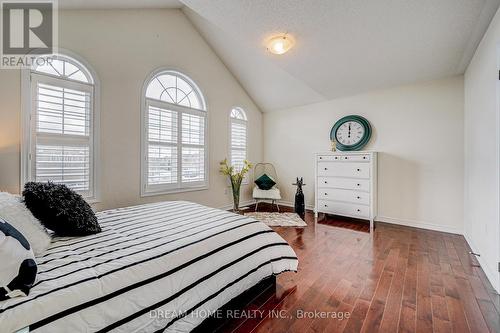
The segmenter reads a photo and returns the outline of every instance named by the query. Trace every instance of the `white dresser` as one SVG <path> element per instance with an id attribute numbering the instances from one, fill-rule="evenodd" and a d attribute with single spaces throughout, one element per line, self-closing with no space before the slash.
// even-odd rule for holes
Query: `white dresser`
<path id="1" fill-rule="evenodd" d="M 319 213 L 325 213 L 362 219 L 370 220 L 370 231 L 373 231 L 373 222 L 377 213 L 377 152 L 368 152 L 358 151 L 356 152 L 328 152 L 316 154 L 315 169 L 315 216 L 317 217 Z"/>

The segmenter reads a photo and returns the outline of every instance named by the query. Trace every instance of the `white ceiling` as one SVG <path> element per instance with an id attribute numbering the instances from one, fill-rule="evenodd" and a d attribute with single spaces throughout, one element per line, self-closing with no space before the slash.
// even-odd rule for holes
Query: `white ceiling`
<path id="1" fill-rule="evenodd" d="M 402 84 L 435 79 L 463 73 L 498 7 L 500 0 L 271 0 L 59 0 L 60 7 L 66 9 L 149 8 L 181 8 L 218 55 L 264 112 L 293 107 Z M 291 51 L 281 56 L 273 55 L 266 51 L 264 42 L 271 34 L 287 32 L 295 36 L 297 43 Z"/>
<path id="2" fill-rule="evenodd" d="M 180 0 L 187 6 L 183 10 L 264 112 L 312 103 L 387 87 L 419 81 L 431 80 L 463 73 L 499 4 L 499 0 L 320 0 Z M 272 32 L 288 32 L 296 37 L 297 45 L 288 53 L 280 57 L 266 52 L 263 42 Z"/>
<path id="3" fill-rule="evenodd" d="M 180 8 L 184 5 L 180 1 L 176 0 L 58 0 L 59 8 L 64 9 L 109 9 L 146 8 Z"/>

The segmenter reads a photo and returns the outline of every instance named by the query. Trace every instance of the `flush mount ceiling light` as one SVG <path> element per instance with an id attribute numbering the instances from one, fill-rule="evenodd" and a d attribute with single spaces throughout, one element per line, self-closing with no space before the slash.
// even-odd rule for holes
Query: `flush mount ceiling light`
<path id="1" fill-rule="evenodd" d="M 293 37 L 287 34 L 283 34 L 270 38 L 267 43 L 267 47 L 268 51 L 274 54 L 280 55 L 285 53 L 290 50 L 293 46 L 295 41 L 294 41 Z"/>

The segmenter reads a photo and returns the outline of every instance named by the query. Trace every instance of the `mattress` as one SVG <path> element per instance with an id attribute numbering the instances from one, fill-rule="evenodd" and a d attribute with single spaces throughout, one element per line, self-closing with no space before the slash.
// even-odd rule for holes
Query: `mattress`
<path id="1" fill-rule="evenodd" d="M 97 214 L 102 230 L 100 234 L 75 238 L 56 238 L 46 253 L 36 258 L 39 272 L 36 282 L 29 295 L 0 302 L 0 326 L 2 332 L 13 332 L 29 327 L 29 331 L 42 332 L 189 332 L 224 304 L 267 277 L 287 271 L 296 271 L 298 263 L 296 255 L 293 250 L 278 234 L 261 222 L 247 217 L 189 202 L 171 201 L 104 211 Z"/>

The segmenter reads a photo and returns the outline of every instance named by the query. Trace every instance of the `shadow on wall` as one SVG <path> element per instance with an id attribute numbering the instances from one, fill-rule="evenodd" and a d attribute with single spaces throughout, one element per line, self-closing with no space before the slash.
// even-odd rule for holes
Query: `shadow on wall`
<path id="1" fill-rule="evenodd" d="M 282 199 L 281 201 L 292 205 L 294 204 L 297 187 L 292 184 L 296 182 L 296 177 L 303 178 L 305 184 L 303 188 L 306 206 L 314 206 L 314 153 L 304 154 L 291 157 L 284 165 L 278 163 L 272 162 L 275 166 L 278 178 L 277 182 L 280 190 Z M 296 163 L 295 159 L 310 160 L 310 167 L 306 170 L 300 170 L 300 163 Z"/>
<path id="2" fill-rule="evenodd" d="M 421 168 L 418 162 L 402 158 L 400 156 L 379 152 L 378 157 L 378 217 L 394 217 L 411 218 L 419 215 L 420 203 L 418 199 L 420 195 Z"/>
<path id="3" fill-rule="evenodd" d="M 382 152 L 378 153 L 378 217 L 394 218 L 395 217 L 414 220 L 416 216 L 420 216 L 421 203 L 419 199 L 421 195 L 421 184 L 423 173 L 422 163 L 418 161 L 403 158 L 399 156 Z M 280 165 L 276 165 L 282 197 L 284 202 L 293 203 L 296 189 L 292 184 L 294 180 L 290 171 Z M 308 157 L 311 161 L 310 166 L 307 170 L 295 171 L 299 177 L 304 177 L 305 182 L 304 191 L 307 206 L 314 206 L 314 156 Z M 426 195 L 433 195 L 431 192 Z"/>
<path id="4" fill-rule="evenodd" d="M 18 145 L 6 145 L 0 144 L 0 191 L 3 191 L 12 193 L 17 194 L 20 192 L 19 186 L 20 174 L 20 154 Z"/>

